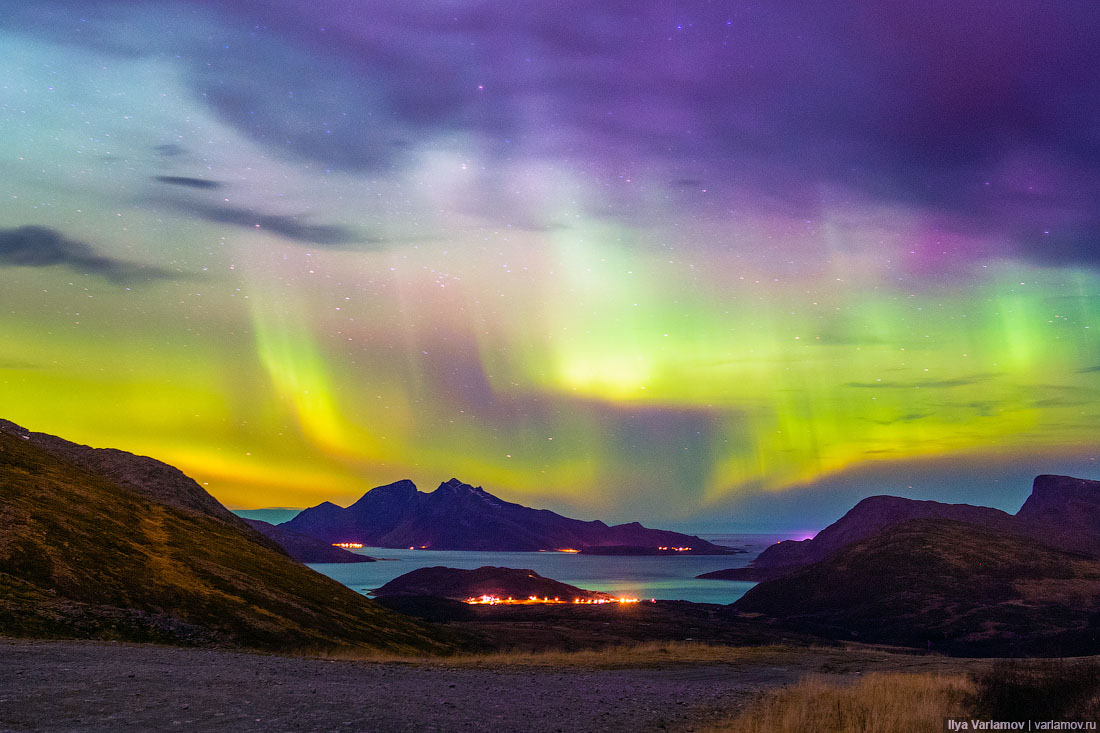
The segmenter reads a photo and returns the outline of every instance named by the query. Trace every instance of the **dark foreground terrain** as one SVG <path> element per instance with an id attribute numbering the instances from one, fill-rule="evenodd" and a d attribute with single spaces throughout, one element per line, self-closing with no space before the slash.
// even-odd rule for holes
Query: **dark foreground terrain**
<path id="1" fill-rule="evenodd" d="M 381 608 L 358 593 L 292 559 L 283 548 L 228 511 L 194 481 L 166 463 L 120 451 L 86 447 L 0 420 L 0 633 L 11 636 L 142 641 L 188 645 L 244 647 L 283 651 L 329 646 L 421 653 L 454 649 L 462 643 L 441 629 L 427 626 Z"/>
<path id="2" fill-rule="evenodd" d="M 513 660 L 494 664 L 463 659 L 428 663 L 374 662 L 281 657 L 223 651 L 77 641 L 33 641 L 0 639 L 0 730 L 73 731 L 454 731 L 631 731 L 690 730 L 730 714 L 757 692 L 788 684 L 814 672 L 845 680 L 873 670 L 960 671 L 973 667 L 973 661 L 881 653 L 872 650 L 798 649 L 728 650 L 729 658 L 679 663 L 673 653 L 667 661 L 614 669 L 598 668 L 616 660 L 612 655 L 602 662 L 545 666 Z"/>
<path id="3" fill-rule="evenodd" d="M 514 606 L 463 606 L 469 615 L 447 624 L 452 628 L 459 629 L 476 638 L 483 638 L 483 648 L 539 652 L 599 649 L 617 645 L 690 641 L 710 644 L 749 647 L 776 644 L 805 646 L 837 644 L 825 638 L 764 623 L 739 613 L 727 606 L 676 601 L 659 601 L 624 605 L 610 604 L 600 606 L 548 605 Z"/>

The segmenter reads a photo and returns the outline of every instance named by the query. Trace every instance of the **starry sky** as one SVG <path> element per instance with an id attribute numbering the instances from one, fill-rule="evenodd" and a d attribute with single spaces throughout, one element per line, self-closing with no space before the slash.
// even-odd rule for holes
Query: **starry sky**
<path id="1" fill-rule="evenodd" d="M 575 2 L 286 0 L 0 3 L 0 404 L 3 418 L 77 441 L 149 454 L 184 469 L 232 509 L 350 502 L 371 486 L 409 476 L 425 490 L 454 475 L 507 499 L 587 518 L 742 527 L 823 527 L 860 497 L 880 492 L 1017 509 L 1037 472 L 1100 478 L 1100 206 L 1100 7 L 1091 1 L 763 2 Z"/>

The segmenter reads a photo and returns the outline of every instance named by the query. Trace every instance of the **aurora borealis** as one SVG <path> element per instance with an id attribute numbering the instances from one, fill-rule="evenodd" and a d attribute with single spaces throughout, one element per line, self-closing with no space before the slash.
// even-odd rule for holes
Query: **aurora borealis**
<path id="1" fill-rule="evenodd" d="M 756 515 L 815 525 L 860 495 L 889 493 L 1017 508 L 1034 473 L 1071 473 L 1094 479 L 1100 406 L 1100 9 L 1087 2 L 832 3 L 818 11 L 805 2 L 368 2 L 244 0 L 232 3 L 0 2 L 0 417 L 69 439 L 152 455 L 184 469 L 230 508 L 348 503 L 371 486 L 409 476 L 424 489 L 454 475 L 510 500 L 601 519 L 749 521 Z"/>

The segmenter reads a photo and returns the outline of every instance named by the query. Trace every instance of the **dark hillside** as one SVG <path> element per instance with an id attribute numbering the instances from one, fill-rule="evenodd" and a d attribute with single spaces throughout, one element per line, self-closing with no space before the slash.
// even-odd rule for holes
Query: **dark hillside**
<path id="1" fill-rule="evenodd" d="M 0 634 L 141 640 L 196 644 L 215 643 L 274 649 L 352 646 L 412 650 L 442 649 L 449 646 L 440 633 L 385 610 L 346 587 L 299 564 L 234 517 L 227 521 L 195 494 L 165 505 L 127 481 L 109 478 L 79 466 L 38 445 L 39 440 L 0 428 Z M 158 489 L 171 494 L 171 486 Z"/>
<path id="2" fill-rule="evenodd" d="M 1076 655 L 1100 653 L 1100 560 L 1047 546 L 1024 536 L 945 519 L 918 519 L 894 525 L 837 551 L 824 560 L 755 586 L 733 605 L 738 611 L 763 614 L 791 627 L 837 638 L 908 645 L 968 654 Z"/>

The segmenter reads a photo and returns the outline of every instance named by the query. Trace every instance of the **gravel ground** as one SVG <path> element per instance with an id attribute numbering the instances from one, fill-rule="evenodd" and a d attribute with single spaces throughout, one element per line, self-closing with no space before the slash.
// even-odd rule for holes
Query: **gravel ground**
<path id="1" fill-rule="evenodd" d="M 615 670 L 526 668 L 486 669 L 290 658 L 219 651 L 99 643 L 0 640 L 0 730 L 85 731 L 169 730 L 194 731 L 474 731 L 505 728 L 511 731 L 643 731 L 686 728 L 709 710 L 726 706 L 753 690 L 798 679 L 800 670 L 726 665 Z"/>
<path id="2" fill-rule="evenodd" d="M 929 657 L 853 654 L 822 651 L 738 664 L 669 665 L 663 668 L 604 670 L 577 668 L 513 667 L 499 669 L 293 658 L 223 651 L 89 642 L 0 640 L 0 731 L 87 731 L 411 731 L 627 731 L 688 730 L 722 710 L 729 711 L 756 691 L 796 681 L 811 672 L 853 674 L 876 668 L 932 668 L 950 662 Z"/>

